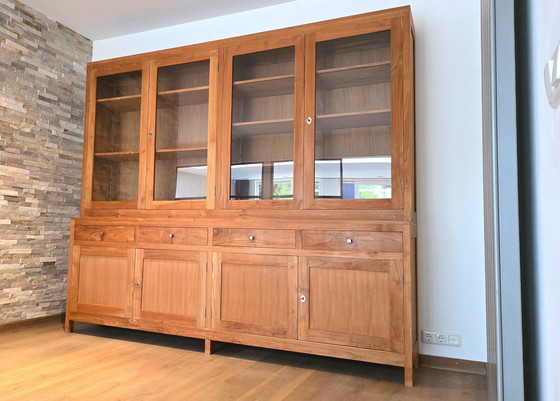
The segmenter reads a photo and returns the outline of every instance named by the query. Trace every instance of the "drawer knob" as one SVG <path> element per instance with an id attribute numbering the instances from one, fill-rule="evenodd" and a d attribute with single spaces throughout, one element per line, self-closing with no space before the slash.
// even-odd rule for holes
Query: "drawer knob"
<path id="1" fill-rule="evenodd" d="M 138 281 L 137 280 L 134 284 L 135 287 L 140 287 L 141 283 Z"/>
<path id="2" fill-rule="evenodd" d="M 102 231 L 100 232 L 99 233 L 100 237 L 103 237 L 104 236 L 104 232 Z"/>
<path id="3" fill-rule="evenodd" d="M 300 297 L 300 301 L 301 303 L 305 303 L 306 302 L 306 298 L 305 295 L 301 295 Z"/>
<path id="4" fill-rule="evenodd" d="M 249 238 L 249 240 L 253 240 L 256 238 L 252 235 L 250 235 Z"/>
<path id="5" fill-rule="evenodd" d="M 173 233 L 169 233 L 168 236 L 169 238 L 173 238 L 174 236 L 174 234 Z"/>
<path id="6" fill-rule="evenodd" d="M 353 243 L 353 239 L 351 238 L 347 238 L 346 241 L 347 244 L 351 244 Z"/>

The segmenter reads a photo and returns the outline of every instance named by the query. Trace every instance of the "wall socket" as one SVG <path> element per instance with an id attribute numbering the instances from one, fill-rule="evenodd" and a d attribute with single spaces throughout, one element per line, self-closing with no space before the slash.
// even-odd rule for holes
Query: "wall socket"
<path id="1" fill-rule="evenodd" d="M 457 334 L 452 334 L 443 332 L 439 332 L 426 330 L 421 330 L 421 340 L 423 343 L 444 345 L 458 347 L 460 347 L 462 343 L 461 335 Z"/>

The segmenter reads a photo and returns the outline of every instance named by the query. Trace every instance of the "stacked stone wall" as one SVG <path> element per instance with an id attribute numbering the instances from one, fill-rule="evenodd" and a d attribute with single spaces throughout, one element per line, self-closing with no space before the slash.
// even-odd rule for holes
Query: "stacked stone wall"
<path id="1" fill-rule="evenodd" d="M 65 305 L 70 217 L 79 215 L 85 95 L 86 65 L 91 59 L 92 44 L 89 40 L 18 1 L 0 0 L 0 324 L 62 313 Z"/>

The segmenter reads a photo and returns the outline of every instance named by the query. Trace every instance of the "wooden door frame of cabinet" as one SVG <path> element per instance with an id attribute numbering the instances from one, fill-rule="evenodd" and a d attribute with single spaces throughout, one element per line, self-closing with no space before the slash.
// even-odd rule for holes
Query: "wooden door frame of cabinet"
<path id="1" fill-rule="evenodd" d="M 146 144 L 147 142 L 145 201 L 143 209 L 215 209 L 216 195 L 214 191 L 216 183 L 216 145 L 219 120 L 218 111 L 218 101 L 220 97 L 220 86 L 218 76 L 218 71 L 220 67 L 219 55 L 220 51 L 216 50 L 207 50 L 150 61 L 149 108 L 153 112 L 148 114 L 147 133 L 152 133 L 152 136 L 147 135 Z M 209 60 L 209 90 L 208 113 L 207 152 L 207 179 L 206 190 L 207 196 L 206 200 L 192 201 L 154 201 L 155 167 L 156 124 L 157 110 L 157 90 L 158 68 Z"/>
<path id="2" fill-rule="evenodd" d="M 71 269 L 72 275 L 72 280 L 69 284 L 73 289 L 68 301 L 69 305 L 68 310 L 72 313 L 113 316 L 113 317 L 132 318 L 133 310 L 133 285 L 135 265 L 135 256 L 133 248 L 121 247 L 101 247 L 94 245 L 75 245 L 72 250 L 72 265 Z M 119 257 L 127 259 L 127 265 L 126 280 L 128 284 L 126 297 L 127 303 L 123 309 L 125 317 L 111 314 L 111 312 L 107 313 L 110 307 L 97 306 L 96 308 L 86 308 L 86 310 L 80 310 L 78 300 L 79 283 L 81 270 L 81 255 L 92 256 L 100 256 Z"/>
<path id="3" fill-rule="evenodd" d="M 196 324 L 189 327 L 204 328 L 206 325 L 205 317 L 206 297 L 206 273 L 207 259 L 208 255 L 206 251 L 179 250 L 155 249 L 135 248 L 135 261 L 134 282 L 140 283 L 139 287 L 134 286 L 133 319 L 137 321 L 154 321 L 153 312 L 148 316 L 142 314 L 142 293 L 145 286 L 144 267 L 145 260 L 150 258 L 153 255 L 160 255 L 161 259 L 167 260 L 188 261 L 194 261 L 198 263 L 199 283 L 199 292 L 197 296 L 198 304 L 198 308 L 196 320 Z M 183 320 L 172 315 L 163 313 L 158 313 L 158 317 L 154 320 L 163 324 L 172 324 L 185 325 Z"/>
<path id="4" fill-rule="evenodd" d="M 83 157 L 81 214 L 87 209 L 136 209 L 143 203 L 141 189 L 143 185 L 145 156 L 142 155 L 142 141 L 146 126 L 146 118 L 149 111 L 146 104 L 147 94 L 146 90 L 149 83 L 148 61 L 137 61 L 99 67 L 92 63 L 87 65 L 86 98 L 84 129 L 84 144 Z M 97 104 L 97 78 L 133 71 L 141 71 L 142 75 L 140 120 L 139 147 L 138 197 L 136 201 L 93 201 L 93 190 L 95 139 Z"/>
<path id="5" fill-rule="evenodd" d="M 226 250 L 220 251 L 217 250 L 213 252 L 212 293 L 212 314 L 210 328 L 216 330 L 221 330 L 241 333 L 262 335 L 274 338 L 297 339 L 297 266 L 298 257 L 294 255 L 289 255 L 272 252 L 268 254 L 244 253 L 239 253 L 235 251 Z M 222 263 L 224 255 L 237 257 L 241 259 L 251 261 L 265 259 L 271 264 L 271 259 L 286 259 L 287 263 L 287 267 L 288 307 L 288 320 L 285 335 L 273 334 L 273 327 L 265 327 L 249 323 L 232 322 L 232 324 L 223 324 L 221 319 L 222 313 L 221 309 L 222 297 Z"/>
<path id="6" fill-rule="evenodd" d="M 303 104 L 304 96 L 304 82 L 305 48 L 304 35 L 291 31 L 282 35 L 270 33 L 260 34 L 261 40 L 253 42 L 245 42 L 224 48 L 224 67 L 219 77 L 222 84 L 222 122 L 220 126 L 219 151 L 218 155 L 221 162 L 219 173 L 221 180 L 219 180 L 220 208 L 225 209 L 300 209 L 303 205 L 303 132 L 304 118 L 303 108 L 298 105 Z M 293 170 L 293 200 L 230 200 L 230 175 L 231 153 L 233 90 L 233 57 L 240 55 L 276 49 L 291 46 L 295 48 L 294 75 L 294 133 L 293 156 L 294 165 Z"/>
<path id="7" fill-rule="evenodd" d="M 304 209 L 372 209 L 376 210 L 385 209 L 399 210 L 404 208 L 410 211 L 411 205 L 405 204 L 404 197 L 412 183 L 404 179 L 404 171 L 411 171 L 409 164 L 414 162 L 408 153 L 406 158 L 403 153 L 404 138 L 409 134 L 413 135 L 414 131 L 410 119 L 412 103 L 405 97 L 411 98 L 411 81 L 404 82 L 406 72 L 403 67 L 405 48 L 409 49 L 411 45 L 410 40 L 405 40 L 408 36 L 403 33 L 404 25 L 410 28 L 409 14 L 378 21 L 372 24 L 356 23 L 342 19 L 324 29 L 306 34 L 305 103 L 305 115 L 311 118 L 312 122 L 305 127 L 304 142 L 305 161 L 304 170 Z M 315 175 L 316 82 L 316 44 L 319 42 L 372 33 L 382 31 L 391 31 L 391 138 L 392 158 L 391 163 L 392 199 L 353 199 L 349 200 L 337 199 L 315 199 L 314 189 Z"/>
<path id="8" fill-rule="evenodd" d="M 374 262 L 365 258 L 345 258 L 326 256 L 301 256 L 299 270 L 299 294 L 306 298 L 304 302 L 300 302 L 298 313 L 298 339 L 305 341 L 326 343 L 382 350 L 387 352 L 404 353 L 405 347 L 404 330 L 405 332 L 404 306 L 406 298 L 404 290 L 403 261 L 396 259 L 379 259 Z M 325 265 L 324 269 L 339 269 L 345 271 L 354 269 L 367 272 L 385 273 L 389 278 L 390 326 L 388 339 L 347 333 L 336 333 L 323 330 L 318 330 L 311 327 L 311 317 L 310 308 L 314 301 L 310 293 L 310 281 L 312 264 L 318 264 L 315 266 Z M 330 262 L 337 266 L 331 266 Z M 363 345 L 367 343 L 371 346 Z"/>

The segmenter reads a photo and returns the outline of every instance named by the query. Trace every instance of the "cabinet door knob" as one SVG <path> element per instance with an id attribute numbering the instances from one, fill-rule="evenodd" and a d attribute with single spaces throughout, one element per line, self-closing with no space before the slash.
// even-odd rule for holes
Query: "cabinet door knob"
<path id="1" fill-rule="evenodd" d="M 137 282 L 134 282 L 134 286 L 136 287 L 140 287 L 141 283 L 139 281 L 135 281 Z"/>
<path id="2" fill-rule="evenodd" d="M 301 295 L 300 298 L 300 302 L 304 303 L 306 302 L 306 298 L 305 295 Z"/>
<path id="3" fill-rule="evenodd" d="M 250 235 L 249 238 L 249 240 L 253 240 L 256 238 L 252 235 Z"/>
<path id="4" fill-rule="evenodd" d="M 173 233 L 169 233 L 168 236 L 169 238 L 173 238 L 174 236 L 174 234 Z"/>
<path id="5" fill-rule="evenodd" d="M 351 244 L 353 243 L 353 239 L 351 238 L 347 238 L 346 241 L 347 244 Z"/>
<path id="6" fill-rule="evenodd" d="M 309 116 L 306 120 L 306 121 L 309 126 L 312 122 L 314 120 L 310 117 Z"/>

